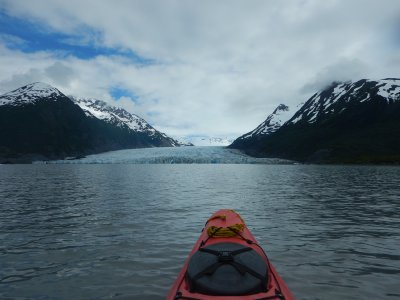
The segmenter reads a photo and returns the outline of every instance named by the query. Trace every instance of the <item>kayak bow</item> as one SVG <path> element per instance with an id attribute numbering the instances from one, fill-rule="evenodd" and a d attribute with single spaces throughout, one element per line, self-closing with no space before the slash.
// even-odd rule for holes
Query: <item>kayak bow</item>
<path id="1" fill-rule="evenodd" d="M 235 300 L 294 300 L 294 297 L 269 260 L 263 249 L 260 247 L 240 216 L 233 210 L 223 209 L 214 213 L 207 221 L 198 241 L 197 241 L 171 289 L 166 300 L 204 300 L 212 299 Z"/>

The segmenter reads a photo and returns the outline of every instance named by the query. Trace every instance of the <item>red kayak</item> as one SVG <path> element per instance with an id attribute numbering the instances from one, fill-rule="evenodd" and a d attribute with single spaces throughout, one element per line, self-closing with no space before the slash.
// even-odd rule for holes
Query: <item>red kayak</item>
<path id="1" fill-rule="evenodd" d="M 232 210 L 224 209 L 216 212 L 209 218 L 202 232 L 171 289 L 166 300 L 201 300 L 205 299 L 242 300 L 291 300 L 295 298 L 270 262 L 264 251 L 258 244 L 240 216 Z"/>

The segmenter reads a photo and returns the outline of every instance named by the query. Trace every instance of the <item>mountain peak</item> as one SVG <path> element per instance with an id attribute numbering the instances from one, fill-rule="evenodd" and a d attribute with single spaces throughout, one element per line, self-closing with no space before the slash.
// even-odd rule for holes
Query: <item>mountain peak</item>
<path id="1" fill-rule="evenodd" d="M 59 90 L 48 84 L 40 82 L 35 82 L 30 84 L 29 84 L 4 94 L 0 96 L 0 105 L 21 105 L 34 103 L 38 100 L 42 98 L 48 98 L 46 99 L 56 100 L 57 97 L 63 95 Z"/>
<path id="2" fill-rule="evenodd" d="M 35 95 L 40 96 L 44 97 L 50 95 L 54 93 L 58 94 L 62 94 L 59 90 L 52 86 L 46 83 L 40 82 L 33 82 L 35 83 L 28 84 L 6 94 L 14 93 L 15 92 L 26 93 L 37 94 Z"/>
<path id="3" fill-rule="evenodd" d="M 55 89 L 54 87 L 46 83 L 42 82 L 34 82 L 32 83 L 20 88 L 24 88 L 32 90 L 38 90 L 36 91 L 42 90 Z"/>
<path id="4" fill-rule="evenodd" d="M 268 135 L 274 132 L 280 128 L 292 115 L 292 113 L 287 105 L 283 104 L 279 104 L 272 114 L 269 115 L 265 121 L 252 131 L 238 138 L 244 140 L 254 137 L 252 136 L 264 135 Z"/>
<path id="5" fill-rule="evenodd" d="M 280 111 L 285 112 L 283 111 L 288 111 L 289 109 L 289 107 L 287 105 L 283 104 L 279 104 L 277 108 L 275 109 L 274 113 L 278 113 Z"/>

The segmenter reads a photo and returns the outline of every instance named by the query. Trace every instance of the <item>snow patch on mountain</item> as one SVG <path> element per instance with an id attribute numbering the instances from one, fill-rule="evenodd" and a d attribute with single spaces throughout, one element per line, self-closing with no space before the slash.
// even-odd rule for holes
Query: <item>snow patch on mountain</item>
<path id="1" fill-rule="evenodd" d="M 380 81 L 378 86 L 379 88 L 378 94 L 388 99 L 388 100 L 392 100 L 396 101 L 400 100 L 400 79 L 385 79 Z"/>
<path id="2" fill-rule="evenodd" d="M 172 136 L 172 138 L 178 142 L 180 146 L 186 147 L 190 146 L 194 146 L 194 145 L 189 137 L 183 136 Z"/>
<path id="3" fill-rule="evenodd" d="M 80 106 L 87 116 L 91 117 L 95 117 L 99 119 L 104 120 L 108 122 L 120 127 L 128 127 L 133 130 L 137 132 L 146 132 L 152 135 L 157 131 L 143 119 L 136 115 L 130 113 L 124 109 L 109 105 L 104 101 L 96 99 L 88 98 L 78 98 L 70 95 L 70 99 Z"/>
<path id="4" fill-rule="evenodd" d="M 52 100 L 56 101 L 58 97 L 63 95 L 59 90 L 55 88 L 50 85 L 40 82 L 36 82 L 19 88 L 10 92 L 4 94 L 0 96 L 0 105 L 10 105 L 15 106 L 31 104 L 36 103 L 39 99 L 45 98 L 48 100 Z"/>

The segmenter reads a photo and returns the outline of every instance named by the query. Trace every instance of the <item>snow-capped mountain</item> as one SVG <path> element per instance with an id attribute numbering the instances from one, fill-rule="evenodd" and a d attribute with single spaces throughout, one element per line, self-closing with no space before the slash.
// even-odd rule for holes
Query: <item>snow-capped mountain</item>
<path id="1" fill-rule="evenodd" d="M 272 126 L 275 112 L 263 123 L 251 132 L 235 140 L 230 147 L 240 149 L 252 155 L 294 159 L 299 161 L 338 162 L 400 162 L 400 79 L 392 78 L 378 80 L 369 80 L 365 79 L 354 82 L 335 82 L 326 88 L 316 93 L 302 105 L 300 109 L 289 119 L 280 126 Z"/>
<path id="2" fill-rule="evenodd" d="M 152 137 L 157 137 L 166 139 L 170 141 L 170 146 L 177 147 L 181 145 L 178 141 L 169 137 L 165 134 L 160 132 L 155 129 L 148 123 L 140 117 L 125 110 L 125 109 L 109 105 L 104 101 L 96 99 L 86 98 L 81 98 L 70 96 L 73 101 L 80 106 L 88 117 L 96 118 L 121 128 L 126 128 L 135 132 L 139 132 L 144 133 Z"/>
<path id="3" fill-rule="evenodd" d="M 336 114 L 339 114 L 350 108 L 353 104 L 371 101 L 378 96 L 382 97 L 388 103 L 395 101 L 400 101 L 400 79 L 388 78 L 389 79 L 377 80 L 368 80 L 364 79 L 353 83 L 353 82 L 340 83 L 336 82 L 327 88 L 313 95 L 293 117 L 289 120 L 288 124 L 294 124 L 301 122 L 314 123 L 321 119 L 325 119 Z"/>
<path id="4" fill-rule="evenodd" d="M 103 101 L 89 100 L 72 100 L 57 89 L 47 84 L 41 83 L 33 83 L 4 94 L 0 96 L 0 162 L 30 162 L 36 159 L 58 159 L 73 156 L 79 156 L 113 150 L 131 148 L 162 147 L 180 146 L 176 141 L 155 129 L 144 120 L 122 109 L 108 106 Z"/>
<path id="5" fill-rule="evenodd" d="M 229 145 L 235 140 L 227 137 L 220 137 L 200 136 L 186 136 L 182 137 L 175 137 L 179 142 L 180 140 L 182 144 L 188 146 L 227 146 Z"/>
<path id="6" fill-rule="evenodd" d="M 33 104 L 40 100 L 53 101 L 57 101 L 62 94 L 59 90 L 47 84 L 39 82 L 36 82 L 19 88 L 10 92 L 4 94 L 0 96 L 0 105 L 8 105 L 17 106 L 24 105 Z"/>
<path id="7" fill-rule="evenodd" d="M 240 140 L 244 140 L 249 139 L 256 136 L 261 136 L 268 135 L 276 131 L 287 121 L 293 116 L 293 112 L 290 111 L 289 107 L 281 103 L 273 112 L 273 113 L 268 116 L 266 120 L 250 132 L 245 134 L 238 138 Z"/>
<path id="8" fill-rule="evenodd" d="M 176 140 L 179 144 L 180 146 L 185 147 L 190 147 L 195 145 L 191 142 L 191 139 L 185 136 L 172 136 L 174 140 Z"/>
<path id="9" fill-rule="evenodd" d="M 226 146 L 230 145 L 233 141 L 233 139 L 226 137 L 208 137 L 200 139 L 202 141 L 197 143 L 200 145 L 207 146 Z"/>

